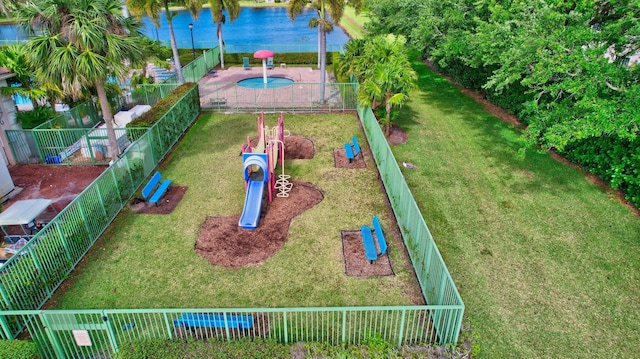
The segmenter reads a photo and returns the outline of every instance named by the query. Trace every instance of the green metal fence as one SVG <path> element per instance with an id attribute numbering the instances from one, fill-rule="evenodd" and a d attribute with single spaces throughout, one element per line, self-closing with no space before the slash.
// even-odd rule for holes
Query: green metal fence
<path id="1" fill-rule="evenodd" d="M 61 113 L 54 118 L 36 127 L 32 130 L 5 130 L 14 159 L 19 164 L 44 163 L 47 155 L 60 155 L 60 158 L 66 157 L 70 153 L 65 151 L 81 138 L 83 134 L 100 122 L 101 118 L 93 102 L 89 101 L 79 105 L 68 111 Z M 41 133 L 50 131 L 52 135 L 48 139 L 47 144 L 40 146 L 38 140 L 43 136 L 35 136 L 38 131 Z M 58 151 L 44 153 L 38 149 L 41 147 L 51 147 L 52 143 L 57 143 Z M 63 133 L 57 133 L 60 129 L 69 130 Z"/>
<path id="2" fill-rule="evenodd" d="M 211 82 L 198 84 L 201 97 L 201 108 L 216 111 L 312 111 L 316 112 L 325 111 L 335 111 L 356 110 L 357 104 L 356 94 L 353 90 L 353 84 L 345 83 L 325 83 L 325 98 L 322 102 L 320 98 L 322 83 L 308 83 L 296 82 L 289 86 L 277 88 L 257 88 L 259 89 L 241 87 L 236 83 Z"/>
<path id="3" fill-rule="evenodd" d="M 292 308 L 230 309 L 142 309 L 108 310 L 46 311 L 17 311 L 0 313 L 0 317 L 10 316 L 26 326 L 44 358 L 111 358 L 123 343 L 138 340 L 179 338 L 184 339 L 234 340 L 242 337 L 272 339 L 285 343 L 308 341 L 326 342 L 333 345 L 361 343 L 376 334 L 388 342 L 397 345 L 439 342 L 439 337 L 433 325 L 433 313 L 452 311 L 452 309 L 440 306 L 406 306 L 400 307 Z M 209 314 L 221 318 L 219 327 L 190 329 L 176 325 L 176 320 L 186 313 L 200 315 Z M 228 323 L 239 316 L 249 319 L 250 327 L 238 328 Z M 79 346 L 74 335 L 90 339 Z"/>
<path id="4" fill-rule="evenodd" d="M 437 333 L 445 337 L 457 339 L 462 322 L 464 310 L 464 304 L 442 257 L 410 190 L 381 129 L 371 109 L 359 107 L 358 112 L 389 199 L 391 204 L 406 247 L 409 253 L 424 296 L 428 304 L 451 306 L 458 309 L 448 312 L 439 312 L 433 313 L 434 324 Z"/>
<path id="5" fill-rule="evenodd" d="M 0 307 L 4 310 L 16 310 L 39 309 L 62 282 L 124 206 L 142 182 L 188 128 L 199 114 L 197 87 L 194 87 L 159 120 L 156 124 L 143 134 L 103 173 L 19 251 L 0 267 Z M 0 321 L 2 338 L 14 338 L 22 329 L 21 323 L 15 318 L 4 315 Z"/>
<path id="6" fill-rule="evenodd" d="M 186 82 L 197 82 L 203 77 L 212 69 L 220 63 L 220 54 L 219 49 L 220 48 L 216 47 L 210 50 L 207 50 L 200 56 L 190 63 L 183 67 L 183 74 Z"/>
<path id="7" fill-rule="evenodd" d="M 91 101 L 87 101 L 76 106 L 68 111 L 61 113 L 52 119 L 34 128 L 35 129 L 58 129 L 81 128 L 92 128 L 101 121 L 96 105 Z"/>
<path id="8" fill-rule="evenodd" d="M 115 162 L 17 254 L 0 269 L 0 304 L 4 310 L 0 314 L 0 338 L 13 339 L 25 328 L 45 358 L 112 357 L 123 342 L 156 338 L 201 338 L 231 340 L 242 337 L 273 338 L 282 342 L 320 341 L 332 344 L 360 343 L 375 334 L 396 345 L 423 343 L 457 343 L 465 306 L 376 120 L 370 108 L 358 108 L 358 112 L 417 276 L 428 305 L 422 306 L 378 307 L 198 309 L 142 309 L 47 311 L 33 310 L 41 307 L 48 298 L 120 211 L 136 190 L 197 116 L 199 98 L 195 88 L 170 110 L 165 117 L 130 146 L 121 159 Z M 175 322 L 184 313 L 208 313 L 223 319 L 217 327 L 186 329 Z M 230 319 L 237 315 L 250 316 L 252 323 L 250 328 L 238 329 L 229 324 Z"/>

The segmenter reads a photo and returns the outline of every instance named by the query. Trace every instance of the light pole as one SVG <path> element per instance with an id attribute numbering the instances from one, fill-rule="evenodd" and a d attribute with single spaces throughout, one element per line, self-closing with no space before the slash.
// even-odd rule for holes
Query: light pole
<path id="1" fill-rule="evenodd" d="M 192 52 L 193 60 L 195 60 L 195 50 L 194 46 L 193 29 L 193 23 L 189 23 L 188 26 L 190 30 L 191 39 L 192 45 Z"/>

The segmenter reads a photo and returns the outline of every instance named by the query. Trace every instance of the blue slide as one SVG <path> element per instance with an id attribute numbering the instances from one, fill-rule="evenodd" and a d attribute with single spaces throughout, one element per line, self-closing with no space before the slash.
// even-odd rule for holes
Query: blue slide
<path id="1" fill-rule="evenodd" d="M 261 181 L 249 180 L 248 183 L 243 211 L 239 220 L 239 226 L 245 229 L 252 230 L 257 227 L 260 217 L 263 193 L 265 184 L 265 182 Z"/>

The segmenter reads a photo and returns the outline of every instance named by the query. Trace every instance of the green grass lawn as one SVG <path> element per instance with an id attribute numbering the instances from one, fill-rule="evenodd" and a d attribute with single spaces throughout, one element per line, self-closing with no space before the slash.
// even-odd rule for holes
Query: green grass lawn
<path id="1" fill-rule="evenodd" d="M 354 114 L 324 115 L 285 115 L 285 128 L 296 134 L 312 139 L 315 146 L 315 158 L 310 160 L 286 160 L 285 170 L 295 180 L 312 182 L 324 192 L 324 199 L 320 204 L 292 220 L 288 238 L 283 248 L 260 266 L 232 269 L 212 265 L 194 251 L 194 243 L 207 216 L 228 216 L 241 214 L 244 201 L 244 187 L 240 146 L 248 136 L 257 136 L 255 114 L 226 115 L 207 114 L 201 116 L 177 147 L 160 166 L 163 176 L 173 179 L 175 185 L 188 186 L 188 192 L 171 215 L 144 215 L 125 210 L 99 240 L 64 286 L 68 288 L 64 293 L 55 295 L 51 306 L 61 309 L 126 308 L 263 307 L 398 305 L 410 305 L 417 286 L 412 273 L 407 271 L 398 246 L 399 239 L 390 237 L 390 253 L 395 276 L 368 278 L 349 277 L 345 275 L 340 230 L 359 229 L 362 224 L 370 223 L 374 214 L 381 214 L 384 228 L 391 237 L 391 224 L 385 198 L 381 193 L 373 162 L 369 157 L 367 169 L 338 169 L 334 167 L 332 151 L 356 134 L 366 143 Z M 275 126 L 277 115 L 267 115 L 267 125 Z"/>
<path id="2" fill-rule="evenodd" d="M 409 133 L 408 143 L 394 147 L 395 159 L 418 164 L 418 170 L 402 169 L 466 305 L 466 315 L 475 333 L 480 358 L 636 358 L 640 334 L 640 219 L 605 191 L 587 180 L 581 172 L 561 164 L 547 155 L 528 150 L 523 160 L 515 154 L 521 146 L 518 131 L 490 115 L 446 80 L 434 74 L 421 63 L 415 62 L 421 88 L 402 111 L 397 123 Z"/>
<path id="3" fill-rule="evenodd" d="M 358 14 L 356 14 L 354 9 L 348 5 L 344 10 L 344 14 L 341 20 L 340 25 L 349 35 L 352 38 L 362 38 L 368 32 L 362 27 L 370 20 L 367 12 L 361 12 Z"/>

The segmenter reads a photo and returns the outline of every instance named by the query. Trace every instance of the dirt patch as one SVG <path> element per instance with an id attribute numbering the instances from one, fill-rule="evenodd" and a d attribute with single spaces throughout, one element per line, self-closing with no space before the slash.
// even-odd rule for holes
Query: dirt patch
<path id="1" fill-rule="evenodd" d="M 315 149 L 313 141 L 307 138 L 294 135 L 290 135 L 292 136 L 285 137 L 285 147 L 284 145 L 285 157 L 287 159 L 313 159 L 315 154 Z"/>
<path id="2" fill-rule="evenodd" d="M 140 198 L 134 198 L 130 205 L 130 209 L 141 214 L 168 214 L 172 212 L 180 202 L 184 196 L 188 187 L 182 186 L 170 186 L 156 205 L 148 202 Z"/>
<path id="3" fill-rule="evenodd" d="M 293 181 L 293 187 L 288 198 L 276 197 L 263 214 L 255 230 L 244 230 L 238 224 L 240 215 L 225 217 L 217 216 L 208 218 L 202 226 L 195 247 L 196 252 L 207 259 L 214 265 L 220 265 L 232 268 L 238 268 L 246 266 L 256 266 L 272 256 L 283 246 L 286 240 L 290 223 L 293 218 L 318 204 L 323 198 L 323 193 L 316 187 L 310 183 Z"/>
<path id="4" fill-rule="evenodd" d="M 392 146 L 402 144 L 407 142 L 408 138 L 408 134 L 401 128 L 395 125 L 392 125 L 391 129 L 390 134 L 387 138 L 388 143 Z"/>
<path id="5" fill-rule="evenodd" d="M 356 230 L 342 231 L 342 240 L 343 252 L 345 263 L 345 274 L 349 276 L 360 277 L 385 276 L 394 275 L 388 255 L 386 254 L 379 256 L 377 260 L 372 263 L 367 259 L 364 250 L 362 239 L 361 232 Z M 373 233 L 374 241 L 377 244 L 377 238 Z"/>
<path id="6" fill-rule="evenodd" d="M 335 168 L 366 168 L 366 163 L 364 159 L 364 155 L 362 150 L 350 163 L 349 159 L 346 156 L 344 148 L 338 148 L 333 150 L 334 164 Z"/>
<path id="7" fill-rule="evenodd" d="M 32 165 L 16 165 L 10 167 L 9 170 L 15 186 L 22 188 L 21 192 L 3 204 L 4 209 L 10 206 L 15 202 L 20 200 L 41 198 L 53 200 L 53 205 L 59 212 L 63 209 L 81 192 L 90 184 L 103 172 L 109 167 L 105 166 L 54 166 Z"/>

